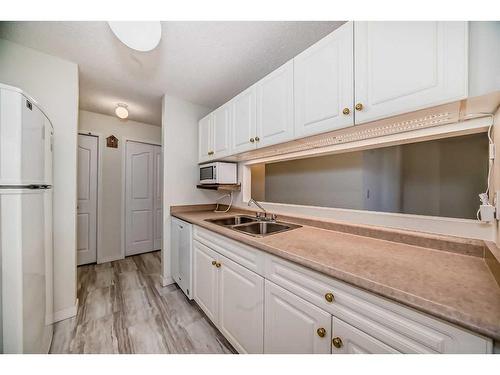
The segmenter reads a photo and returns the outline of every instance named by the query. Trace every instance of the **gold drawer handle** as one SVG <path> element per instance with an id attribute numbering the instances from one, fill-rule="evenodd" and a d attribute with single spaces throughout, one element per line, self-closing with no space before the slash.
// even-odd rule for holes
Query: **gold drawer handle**
<path id="1" fill-rule="evenodd" d="M 211 262 L 213 266 L 216 266 L 217 262 L 214 260 Z"/>
<path id="2" fill-rule="evenodd" d="M 330 293 L 326 293 L 325 296 L 325 300 L 330 303 L 332 303 L 334 299 L 334 295 L 333 294 L 329 292 Z"/>
<path id="3" fill-rule="evenodd" d="M 254 138 L 250 138 L 250 142 L 253 143 L 255 142 L 255 139 Z"/>
<path id="4" fill-rule="evenodd" d="M 218 268 L 222 267 L 221 266 L 221 263 L 218 262 L 214 265 Z"/>
<path id="5" fill-rule="evenodd" d="M 326 333 L 326 332 L 325 328 L 318 328 L 317 331 L 318 336 L 321 337 L 325 337 Z"/>
<path id="6" fill-rule="evenodd" d="M 340 337 L 336 337 L 332 339 L 332 343 L 335 348 L 337 348 L 337 349 L 342 347 L 343 345 L 343 343 Z"/>
<path id="7" fill-rule="evenodd" d="M 259 142 L 260 140 L 261 139 L 257 136 L 256 138 L 255 136 L 255 141 Z"/>
<path id="8" fill-rule="evenodd" d="M 349 107 L 348 109 L 347 107 L 343 109 L 342 113 L 345 115 L 349 115 L 350 113 Z"/>
<path id="9" fill-rule="evenodd" d="M 364 110 L 362 109 L 364 108 L 362 103 L 358 103 L 355 105 L 355 109 L 358 111 Z"/>

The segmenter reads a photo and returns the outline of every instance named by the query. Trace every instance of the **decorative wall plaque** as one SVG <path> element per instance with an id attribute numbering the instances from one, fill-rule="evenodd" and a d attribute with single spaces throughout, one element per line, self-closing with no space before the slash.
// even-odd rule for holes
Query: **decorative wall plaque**
<path id="1" fill-rule="evenodd" d="M 110 135 L 110 136 L 106 138 L 107 142 L 107 147 L 114 148 L 118 148 L 118 140 L 114 135 Z"/>

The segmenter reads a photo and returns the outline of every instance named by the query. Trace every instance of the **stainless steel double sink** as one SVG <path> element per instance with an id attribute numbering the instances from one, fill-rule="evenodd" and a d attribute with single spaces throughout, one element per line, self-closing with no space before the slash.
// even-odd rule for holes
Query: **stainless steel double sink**
<path id="1" fill-rule="evenodd" d="M 215 219 L 206 219 L 205 221 L 218 225 L 249 235 L 256 237 L 264 237 L 273 234 L 280 233 L 302 227 L 299 225 L 288 223 L 258 219 L 258 218 L 245 215 L 239 215 L 230 217 Z"/>

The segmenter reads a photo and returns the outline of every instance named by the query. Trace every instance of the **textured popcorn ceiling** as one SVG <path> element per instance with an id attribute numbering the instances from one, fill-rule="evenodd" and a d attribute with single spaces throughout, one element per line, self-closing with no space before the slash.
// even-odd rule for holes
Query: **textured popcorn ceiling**
<path id="1" fill-rule="evenodd" d="M 117 40 L 106 22 L 0 22 L 0 37 L 79 64 L 80 86 L 80 108 L 113 116 L 116 103 L 121 102 L 128 104 L 130 112 L 130 119 L 161 126 L 161 96 L 166 93 L 212 109 L 217 107 L 341 25 L 342 21 L 328 22 L 172 22 L 162 22 L 162 39 L 159 46 L 151 52 L 139 52 L 131 50 Z"/>

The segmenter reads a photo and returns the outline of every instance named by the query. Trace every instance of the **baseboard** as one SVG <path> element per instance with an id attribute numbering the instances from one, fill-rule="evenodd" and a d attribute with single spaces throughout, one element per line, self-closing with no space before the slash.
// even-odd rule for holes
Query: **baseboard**
<path id="1" fill-rule="evenodd" d="M 174 281 L 172 277 L 163 277 L 162 275 L 161 279 L 161 283 L 163 287 L 164 286 L 170 285 L 174 283 Z"/>
<path id="2" fill-rule="evenodd" d="M 54 323 L 76 316 L 77 313 L 79 300 L 77 298 L 75 304 L 75 305 L 62 310 L 55 311 L 53 315 L 53 321 Z"/>
<path id="3" fill-rule="evenodd" d="M 117 257 L 112 257 L 100 259 L 98 259 L 96 263 L 99 264 L 101 264 L 111 262 L 118 260 L 125 259 L 120 255 Z"/>

